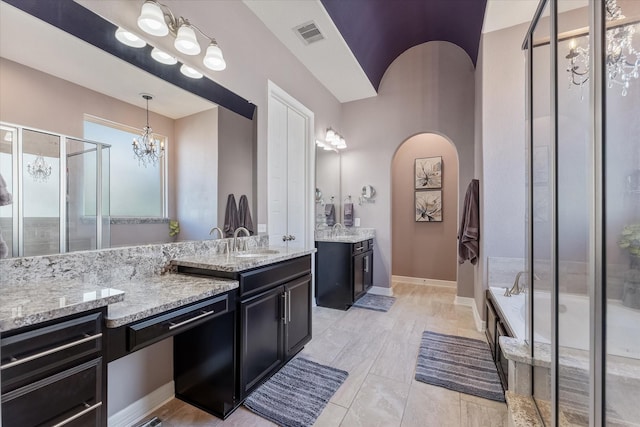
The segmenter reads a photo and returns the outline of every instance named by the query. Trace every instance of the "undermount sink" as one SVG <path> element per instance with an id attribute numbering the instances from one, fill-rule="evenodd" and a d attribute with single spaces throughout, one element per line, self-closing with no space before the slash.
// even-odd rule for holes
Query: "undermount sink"
<path id="1" fill-rule="evenodd" d="M 233 256 L 237 258 L 251 258 L 264 257 L 272 254 L 276 254 L 280 252 L 278 250 L 266 249 L 259 249 L 255 251 L 235 253 Z"/>

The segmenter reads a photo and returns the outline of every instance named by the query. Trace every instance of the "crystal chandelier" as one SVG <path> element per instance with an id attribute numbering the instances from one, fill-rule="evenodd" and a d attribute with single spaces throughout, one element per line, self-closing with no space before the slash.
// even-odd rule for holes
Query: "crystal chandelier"
<path id="1" fill-rule="evenodd" d="M 616 0 L 607 0 L 605 4 L 606 14 L 606 20 L 612 24 L 612 28 L 606 29 L 606 66 L 609 89 L 615 84 L 622 86 L 621 95 L 626 96 L 632 79 L 638 79 L 640 72 L 640 53 L 632 45 L 635 28 L 633 24 L 618 25 L 614 23 L 625 18 Z M 569 52 L 566 57 L 570 62 L 567 70 L 570 74 L 569 82 L 580 87 L 589 80 L 589 45 L 585 48 L 576 45 L 572 39 Z"/>
<path id="2" fill-rule="evenodd" d="M 52 167 L 44 159 L 43 155 L 37 155 L 35 159 L 32 163 L 27 163 L 27 170 L 28 172 L 36 182 L 43 182 L 47 181 L 50 176 L 52 172 Z"/>
<path id="3" fill-rule="evenodd" d="M 141 135 L 133 139 L 133 151 L 140 164 L 144 165 L 145 167 L 150 164 L 155 166 L 164 153 L 164 145 L 163 141 L 156 139 L 149 124 L 149 111 L 148 106 L 149 100 L 153 99 L 152 95 L 146 94 L 142 94 L 142 96 L 146 101 L 146 124 Z"/>

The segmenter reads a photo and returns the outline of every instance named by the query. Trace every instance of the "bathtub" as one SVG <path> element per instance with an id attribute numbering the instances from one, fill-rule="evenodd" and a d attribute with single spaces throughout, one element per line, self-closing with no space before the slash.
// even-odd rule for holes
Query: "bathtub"
<path id="1" fill-rule="evenodd" d="M 640 360 L 640 311 L 623 306 L 619 300 L 609 300 L 607 307 L 607 354 Z M 587 296 L 578 295 L 562 294 L 559 300 L 559 346 L 582 350 L 588 350 L 589 342 L 589 300 Z M 492 295 L 499 306 L 509 326 L 519 340 L 527 340 L 526 329 L 526 306 L 525 293 L 508 297 L 504 297 L 504 288 L 490 287 Z M 550 293 L 537 290 L 534 294 L 534 304 L 536 331 L 534 338 L 538 343 L 550 343 L 551 320 L 550 311 Z"/>

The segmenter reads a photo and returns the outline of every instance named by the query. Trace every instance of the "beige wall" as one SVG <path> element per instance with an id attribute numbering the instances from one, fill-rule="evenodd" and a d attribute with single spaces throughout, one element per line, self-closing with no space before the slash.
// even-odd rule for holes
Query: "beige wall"
<path id="1" fill-rule="evenodd" d="M 458 189 L 458 161 L 455 147 L 442 136 L 435 134 L 420 134 L 410 138 L 401 145 L 392 161 L 392 178 L 392 250 L 393 256 L 392 275 L 452 281 L 456 280 Z M 443 222 L 415 222 L 414 186 L 414 161 L 418 158 L 433 157 L 442 156 L 443 172 L 442 194 L 443 200 Z"/>
<path id="2" fill-rule="evenodd" d="M 411 136 L 422 133 L 434 133 L 443 135 L 455 145 L 459 160 L 459 172 L 458 205 L 462 206 L 467 185 L 474 177 L 474 120 L 475 70 L 469 57 L 460 47 L 447 42 L 430 42 L 408 49 L 393 62 L 383 77 L 378 97 L 344 104 L 343 133 L 350 147 L 342 153 L 342 193 L 345 198 L 347 194 L 358 195 L 364 184 L 372 185 L 377 191 L 375 203 L 355 207 L 355 216 L 361 218 L 361 226 L 376 228 L 376 250 L 374 256 L 374 286 L 390 287 L 392 258 L 391 227 L 391 161 L 398 147 Z M 468 262 L 457 268 L 458 296 L 473 297 L 474 271 Z M 456 228 L 460 217 L 456 212 Z"/>
<path id="3" fill-rule="evenodd" d="M 216 225 L 223 229 L 228 194 L 234 194 L 236 203 L 239 203 L 241 195 L 246 195 L 250 204 L 250 210 L 254 226 L 254 230 L 257 234 L 256 211 L 254 184 L 256 174 L 255 167 L 255 150 L 253 122 L 220 106 L 218 110 L 219 118 L 219 137 L 218 146 L 219 158 L 224 160 L 219 162 L 218 169 L 218 220 Z"/>
<path id="4" fill-rule="evenodd" d="M 176 120 L 175 130 L 177 147 L 175 147 L 174 173 L 176 190 L 175 201 L 176 217 L 180 223 L 179 240 L 201 240 L 209 238 L 208 231 L 217 224 L 218 200 L 218 129 L 219 125 L 218 108 L 209 110 Z"/>

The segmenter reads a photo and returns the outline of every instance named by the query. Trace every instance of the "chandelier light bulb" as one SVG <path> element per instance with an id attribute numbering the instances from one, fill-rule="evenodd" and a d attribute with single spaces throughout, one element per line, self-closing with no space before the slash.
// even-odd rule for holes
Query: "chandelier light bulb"
<path id="1" fill-rule="evenodd" d="M 185 54 L 190 55 L 198 55 L 201 51 L 200 45 L 198 43 L 195 32 L 191 26 L 187 24 L 182 24 L 178 30 L 176 38 L 174 45 L 177 50 Z"/>
<path id="2" fill-rule="evenodd" d="M 176 64 L 177 63 L 177 59 L 176 58 L 161 50 L 157 48 L 153 48 L 152 52 L 151 50 L 151 55 L 153 59 L 163 64 L 170 65 Z"/>
<path id="3" fill-rule="evenodd" d="M 165 20 L 164 14 L 159 4 L 152 0 L 146 0 L 141 9 L 141 12 L 137 20 L 137 23 L 140 28 L 147 33 L 156 36 L 165 36 L 170 32 Z"/>
<path id="4" fill-rule="evenodd" d="M 212 41 L 208 47 L 205 56 L 203 60 L 203 64 L 208 68 L 214 71 L 221 71 L 226 68 L 226 64 L 221 50 L 215 41 Z"/>
<path id="5" fill-rule="evenodd" d="M 115 33 L 116 39 L 122 43 L 128 46 L 136 48 L 141 48 L 146 46 L 146 42 L 133 33 L 122 28 L 118 27 Z"/>

